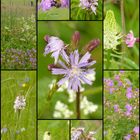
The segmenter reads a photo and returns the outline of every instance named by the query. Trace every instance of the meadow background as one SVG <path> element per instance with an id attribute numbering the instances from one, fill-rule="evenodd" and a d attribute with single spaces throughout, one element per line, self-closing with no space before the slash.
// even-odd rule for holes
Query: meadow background
<path id="1" fill-rule="evenodd" d="M 102 0 L 98 0 L 98 5 L 96 11 L 96 16 L 92 11 L 91 13 L 87 10 L 86 9 L 82 9 L 79 5 L 80 4 L 80 0 L 71 0 L 71 20 L 102 20 L 103 18 L 103 13 L 102 15 L 103 9 L 103 2 Z"/>
<path id="2" fill-rule="evenodd" d="M 51 140 L 69 140 L 69 121 L 67 120 L 39 120 L 38 123 L 38 140 L 43 140 L 43 138 L 45 131 L 49 131 L 51 134 Z"/>
<path id="3" fill-rule="evenodd" d="M 116 71 L 105 71 L 104 74 L 105 79 L 109 79 L 113 81 L 114 85 L 113 86 L 109 86 L 108 87 L 113 88 L 114 88 L 114 91 L 112 92 L 108 92 L 111 90 L 106 90 L 107 88 L 107 84 L 108 85 L 110 84 L 106 82 L 106 84 L 104 81 L 104 136 L 105 140 L 109 140 L 111 139 L 115 140 L 122 139 L 129 134 L 131 134 L 132 135 L 131 139 L 136 140 L 138 140 L 138 135 L 140 134 L 135 135 L 133 130 L 134 128 L 135 127 L 139 125 L 139 80 L 139 72 L 137 71 L 125 71 L 121 73 L 122 72 Z M 128 104 L 132 106 L 131 114 L 130 116 L 126 116 L 125 114 L 126 110 L 125 106 Z M 132 97 L 128 99 L 127 90 L 128 87 L 132 87 Z M 119 75 L 120 79 L 119 81 L 123 81 L 122 82 L 123 87 L 118 85 L 118 80 L 115 80 L 116 75 Z M 120 107 L 118 107 L 120 111 L 116 112 L 118 111 L 115 112 L 114 105 L 118 105 Z M 128 79 L 131 82 L 127 82 Z M 136 136 L 134 139 L 133 135 Z"/>
<path id="4" fill-rule="evenodd" d="M 117 47 L 117 51 L 111 51 L 111 54 L 109 66 L 106 65 L 108 65 L 107 56 L 107 51 L 104 51 L 104 56 L 105 54 L 104 61 L 104 68 L 107 69 L 138 69 L 139 67 L 139 43 L 137 43 L 132 47 L 134 48 L 129 48 L 124 44 L 122 44 Z M 139 0 L 124 0 L 124 7 L 125 25 L 125 33 L 128 34 L 130 30 L 132 30 L 134 34 L 135 37 L 139 37 Z M 111 10 L 114 12 L 117 23 L 120 29 L 121 32 L 122 30 L 122 25 L 121 14 L 120 5 L 120 1 L 116 0 L 112 1 L 113 0 L 105 0 L 104 3 L 104 16 L 105 16 L 107 11 L 110 10 Z M 117 52 L 119 53 L 116 53 Z"/>
<path id="5" fill-rule="evenodd" d="M 19 71 L 2 71 L 1 74 L 1 120 L 1 131 L 3 127 L 4 128 L 7 128 L 7 132 L 1 134 L 1 139 L 4 140 L 26 140 L 24 139 L 31 140 L 35 140 L 36 138 L 36 73 L 31 71 L 25 71 L 27 72 Z M 14 102 L 16 98 L 20 93 L 26 97 L 26 105 L 25 109 L 20 112 L 20 117 L 21 118 L 17 119 L 17 114 L 18 112 L 15 113 L 15 111 L 13 107 L 14 106 Z M 26 131 L 20 132 L 20 131 L 23 127 L 25 130 Z"/>
<path id="6" fill-rule="evenodd" d="M 97 134 L 93 135 L 95 139 L 96 138 L 98 140 L 102 140 L 102 121 L 100 120 L 71 120 L 71 128 L 85 128 L 85 132 L 87 132 L 87 133 L 91 131 L 95 131 L 96 133 Z"/>
<path id="7" fill-rule="evenodd" d="M 72 35 L 76 30 L 80 32 L 81 36 L 80 44 L 81 48 L 87 44 L 90 41 L 95 38 L 99 38 L 101 42 L 100 46 L 93 51 L 92 54 L 93 57 L 97 62 L 94 66 L 96 70 L 96 79 L 93 84 L 92 86 L 86 86 L 85 88 L 85 92 L 81 93 L 86 96 L 87 96 L 88 100 L 98 105 L 98 107 L 97 111 L 87 116 L 81 116 L 81 118 L 90 118 L 88 119 L 95 118 L 102 118 L 102 23 L 100 22 L 84 22 L 86 21 L 80 22 L 76 22 L 78 21 L 72 22 L 59 22 L 61 21 L 55 22 L 49 22 L 39 21 L 38 24 L 38 118 L 40 119 L 53 118 L 54 107 L 56 102 L 59 100 L 63 102 L 68 105 L 68 106 L 71 110 L 75 111 L 75 103 L 72 104 L 72 105 L 68 103 L 68 95 L 66 91 L 59 93 L 58 92 L 54 94 L 51 100 L 47 100 L 49 90 L 49 86 L 48 85 L 53 81 L 51 80 L 56 79 L 56 76 L 53 76 L 49 70 L 48 72 L 48 64 L 50 64 L 54 62 L 53 58 L 49 57 L 51 56 L 46 56 L 46 57 L 43 55 L 45 46 L 46 46 L 46 42 L 44 40 L 44 36 L 47 35 L 57 36 L 63 40 L 66 44 L 69 44 L 71 39 Z M 72 118 L 77 118 L 75 112 Z"/>
<path id="8" fill-rule="evenodd" d="M 15 68 L 20 69 L 35 69 L 36 67 L 36 30 L 35 13 L 36 1 L 34 0 L 2 0 L 1 3 L 1 52 L 1 60 L 2 69 L 11 69 Z"/>

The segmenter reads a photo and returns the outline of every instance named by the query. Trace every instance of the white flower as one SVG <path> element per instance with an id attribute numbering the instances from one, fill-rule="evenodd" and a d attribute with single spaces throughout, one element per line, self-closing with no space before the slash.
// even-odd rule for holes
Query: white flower
<path id="1" fill-rule="evenodd" d="M 15 101 L 14 104 L 14 108 L 16 113 L 18 110 L 23 110 L 25 108 L 26 104 L 26 100 L 24 96 L 17 96 Z"/>
<path id="2" fill-rule="evenodd" d="M 82 109 L 84 114 L 87 115 L 90 113 L 92 113 L 96 111 L 98 107 L 98 106 L 93 104 L 92 102 L 88 101 L 86 96 L 84 96 L 81 101 L 81 105 L 80 108 Z"/>
<path id="3" fill-rule="evenodd" d="M 68 109 L 68 106 L 60 101 L 57 101 L 55 106 L 55 110 L 53 116 L 53 117 L 58 118 L 69 118 L 72 114 L 73 116 L 73 112 Z"/>
<path id="4" fill-rule="evenodd" d="M 50 36 L 52 37 L 48 37 L 48 43 L 46 47 L 45 48 L 44 56 L 45 55 L 49 53 L 52 53 L 51 57 L 52 56 L 55 60 L 55 65 L 57 62 L 60 54 L 65 60 L 66 58 L 68 61 L 68 58 L 65 52 L 65 48 L 68 46 L 65 46 L 64 42 L 60 39 L 58 37 Z"/>

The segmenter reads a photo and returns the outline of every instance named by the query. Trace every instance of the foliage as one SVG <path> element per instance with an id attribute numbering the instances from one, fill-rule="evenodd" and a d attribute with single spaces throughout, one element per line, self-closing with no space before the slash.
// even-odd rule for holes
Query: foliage
<path id="1" fill-rule="evenodd" d="M 117 32 L 113 31 L 114 35 L 114 37 L 113 35 L 114 40 L 112 39 L 112 34 L 107 38 L 106 35 L 111 33 L 110 32 L 109 30 L 106 34 L 106 31 L 104 31 L 105 40 L 107 39 L 105 38 L 112 40 L 109 45 L 111 45 L 115 42 L 113 41 L 118 39 L 118 43 L 114 46 L 115 50 L 110 49 L 106 50 L 107 47 L 110 47 L 105 43 L 106 47 L 104 51 L 104 68 L 107 69 L 120 69 L 118 68 L 125 69 L 138 69 L 139 67 L 139 46 L 137 42 L 135 43 L 133 47 L 130 47 L 126 46 L 125 41 L 126 36 L 131 29 L 135 35 L 133 36 L 137 38 L 139 34 L 139 14 L 138 9 L 139 2 L 138 0 L 134 1 L 130 0 L 126 0 L 124 1 L 123 10 L 125 17 L 125 26 L 126 27 L 122 28 L 122 13 L 120 8 L 121 2 L 122 1 L 115 1 L 105 0 L 105 4 L 104 8 L 105 18 L 106 20 L 107 13 L 111 10 L 114 14 L 115 19 L 116 19 L 115 23 L 118 27 Z M 105 20 L 104 22 L 108 22 L 104 26 L 105 29 L 107 24 L 108 25 L 108 29 L 110 28 L 112 20 L 109 21 Z M 114 26 L 114 30 L 116 29 Z"/>
<path id="2" fill-rule="evenodd" d="M 52 138 L 51 140 L 58 140 L 59 139 L 64 140 L 68 140 L 69 138 L 69 121 L 67 120 L 39 120 L 38 123 L 38 140 L 43 140 L 43 136 L 45 132 L 45 131 L 49 131 L 51 135 L 51 139 Z"/>
<path id="3" fill-rule="evenodd" d="M 138 134 L 134 132 L 134 128 L 138 126 L 139 110 L 139 100 L 138 102 L 139 96 L 139 91 L 138 84 L 139 86 L 138 76 L 138 72 L 133 72 L 121 71 L 119 72 L 105 72 L 104 87 L 105 94 L 104 99 L 105 110 L 104 111 L 104 124 L 105 132 L 104 132 L 106 140 L 114 139 L 115 140 L 122 139 L 129 134 L 130 134 L 132 139 L 136 139 L 138 138 Z"/>
<path id="4" fill-rule="evenodd" d="M 35 107 L 36 101 L 36 76 L 35 72 L 27 72 L 19 71 L 21 72 L 10 71 L 6 71 L 1 73 L 2 74 L 1 83 L 2 87 L 1 92 L 1 131 L 2 132 L 3 128 L 7 128 L 7 131 L 3 131 L 5 132 L 1 133 L 1 139 L 4 140 L 19 140 L 17 139 L 23 140 L 28 139 L 32 140 L 36 139 L 36 105 Z M 20 110 L 22 111 L 15 112 L 14 107 L 14 103 L 17 96 L 18 96 L 20 95 L 24 96 L 26 100 L 26 104 L 25 109 Z"/>
<path id="5" fill-rule="evenodd" d="M 96 16 L 92 11 L 84 9 L 83 9 L 79 6 L 80 2 L 80 0 L 72 0 L 71 3 L 71 20 L 102 20 L 102 0 L 99 0 L 98 3 L 96 14 Z"/>

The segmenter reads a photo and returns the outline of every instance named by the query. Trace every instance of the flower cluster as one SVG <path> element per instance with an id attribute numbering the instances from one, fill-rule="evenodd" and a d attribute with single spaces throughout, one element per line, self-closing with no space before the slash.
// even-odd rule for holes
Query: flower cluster
<path id="1" fill-rule="evenodd" d="M 126 124 L 128 128 L 121 133 L 123 133 L 121 138 L 124 138 L 125 140 L 129 140 L 133 137 L 137 138 L 137 132 L 138 128 L 134 126 L 136 126 L 138 123 L 137 119 L 139 118 L 139 99 L 139 89 L 135 87 L 132 82 L 127 78 L 131 76 L 130 75 L 129 72 L 120 71 L 119 73 L 114 75 L 113 78 L 105 78 L 104 80 L 105 98 L 105 113 L 106 127 L 108 126 L 107 124 L 108 122 L 112 122 L 114 125 L 113 129 L 114 131 L 118 131 L 120 129 L 119 127 L 121 126 L 121 122 L 122 120 L 123 124 Z M 133 122 L 132 124 L 132 120 L 136 120 Z M 133 128 L 135 127 L 135 129 L 134 130 Z M 132 129 L 134 132 L 131 131 Z M 127 135 L 125 134 L 130 133 Z M 127 125 L 128 124 L 130 125 Z"/>
<path id="2" fill-rule="evenodd" d="M 86 54 L 79 54 L 81 53 L 77 49 L 71 52 L 67 51 L 69 50 L 69 47 L 77 47 L 78 43 L 80 39 L 80 34 L 76 32 L 75 32 L 72 38 L 72 43 L 70 46 L 69 44 L 65 45 L 65 44 L 62 40 L 57 37 L 51 36 L 52 37 L 46 36 L 45 37 L 45 42 L 46 40 L 48 44 L 46 45 L 44 54 L 52 53 L 51 57 L 52 56 L 55 60 L 55 63 L 48 66 L 49 70 L 51 70 L 52 74 L 55 75 L 61 75 L 64 77 L 57 82 L 58 85 L 59 87 L 63 85 L 64 83 L 68 81 L 68 89 L 71 89 L 76 92 L 82 88 L 81 84 L 85 84 L 92 85 L 93 81 L 94 80 L 89 78 L 92 77 L 89 75 L 93 75 L 95 72 L 93 68 L 91 68 L 96 62 L 91 57 L 90 51 L 88 49 L 89 47 L 91 51 L 94 50 L 90 48 L 96 48 L 99 44 L 99 42 L 95 44 L 94 40 L 91 44 L 91 41 L 88 45 L 87 52 L 84 53 Z M 59 58 L 63 57 L 63 61 Z"/>
<path id="3" fill-rule="evenodd" d="M 68 118 L 73 117 L 71 116 L 75 113 L 74 112 L 69 110 L 68 106 L 64 103 L 60 101 L 57 101 L 55 105 L 55 109 L 54 107 L 55 110 L 53 114 L 54 118 Z M 90 114 L 94 112 L 96 112 L 96 111 L 98 108 L 98 106 L 93 103 L 94 102 L 88 101 L 87 97 L 82 95 L 81 98 L 80 103 L 81 101 L 81 105 L 80 108 L 84 115 L 86 115 Z M 62 86 L 57 89 L 57 92 L 64 92 L 66 90 L 68 94 L 69 98 L 68 96 L 68 100 L 69 104 L 75 102 L 76 98 L 76 94 L 73 90 L 69 90 L 68 87 L 68 82 L 66 82 L 66 83 L 62 85 Z M 49 84 L 50 91 L 53 87 L 53 86 L 56 82 L 56 80 L 53 80 L 51 84 Z M 80 92 L 82 92 L 86 89 L 82 88 L 81 87 Z M 92 75 L 92 79 L 93 77 L 95 81 L 95 75 Z"/>
<path id="4" fill-rule="evenodd" d="M 96 140 L 96 138 L 94 138 L 94 135 L 97 133 L 94 131 L 90 131 L 87 133 L 86 134 L 85 128 L 80 127 L 78 128 L 72 128 L 71 131 L 71 140 L 81 140 L 85 139 L 88 140 Z"/>
<path id="5" fill-rule="evenodd" d="M 55 119 L 56 118 L 67 118 L 71 117 L 72 114 L 73 116 L 73 112 L 68 109 L 68 106 L 60 101 L 57 101 L 55 106 L 55 110 L 53 115 Z"/>
<path id="6" fill-rule="evenodd" d="M 15 110 L 15 112 L 19 111 L 24 109 L 26 105 L 26 100 L 24 96 L 17 96 L 14 103 L 14 106 L 13 106 Z"/>
<path id="7" fill-rule="evenodd" d="M 26 68 L 35 69 L 36 67 L 36 49 L 33 49 L 35 48 L 25 50 L 19 49 L 9 48 L 7 48 L 3 50 L 1 54 L 1 65 L 4 70 L 4 68 L 13 69 L 13 68 L 20 69 L 24 68 L 28 69 Z"/>
<path id="8" fill-rule="evenodd" d="M 68 7 L 69 5 L 69 0 L 42 0 L 39 5 L 38 8 L 44 10 L 42 11 L 46 11 L 52 8 L 53 7 Z"/>
<path id="9" fill-rule="evenodd" d="M 80 2 L 79 6 L 83 8 L 81 9 L 91 10 L 96 16 L 96 12 L 98 4 L 98 0 L 80 0 Z"/>

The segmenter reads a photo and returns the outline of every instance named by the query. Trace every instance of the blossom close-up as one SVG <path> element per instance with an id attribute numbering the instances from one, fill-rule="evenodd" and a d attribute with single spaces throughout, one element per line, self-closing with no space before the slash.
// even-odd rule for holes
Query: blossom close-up
<path id="1" fill-rule="evenodd" d="M 63 85 L 68 79 L 68 88 L 74 90 L 74 91 L 78 91 L 79 88 L 81 88 L 81 83 L 85 83 L 91 85 L 92 85 L 92 80 L 90 79 L 88 79 L 88 74 L 90 74 L 94 73 L 94 68 L 88 68 L 96 63 L 96 61 L 93 61 L 89 62 L 91 55 L 88 51 L 84 56 L 83 55 L 80 59 L 80 55 L 78 51 L 79 50 L 76 50 L 70 54 L 69 59 L 65 59 L 67 65 L 66 65 L 61 61 L 59 59 L 58 63 L 60 64 L 61 68 L 52 68 L 52 74 L 57 75 L 64 75 L 64 77 L 58 82 L 58 86 L 59 86 Z"/>
<path id="2" fill-rule="evenodd" d="M 92 10 L 92 11 L 96 16 L 96 12 L 98 4 L 98 0 L 89 0 L 91 1 L 85 0 L 80 0 L 80 2 L 79 6 L 83 8 L 81 9 Z"/>

